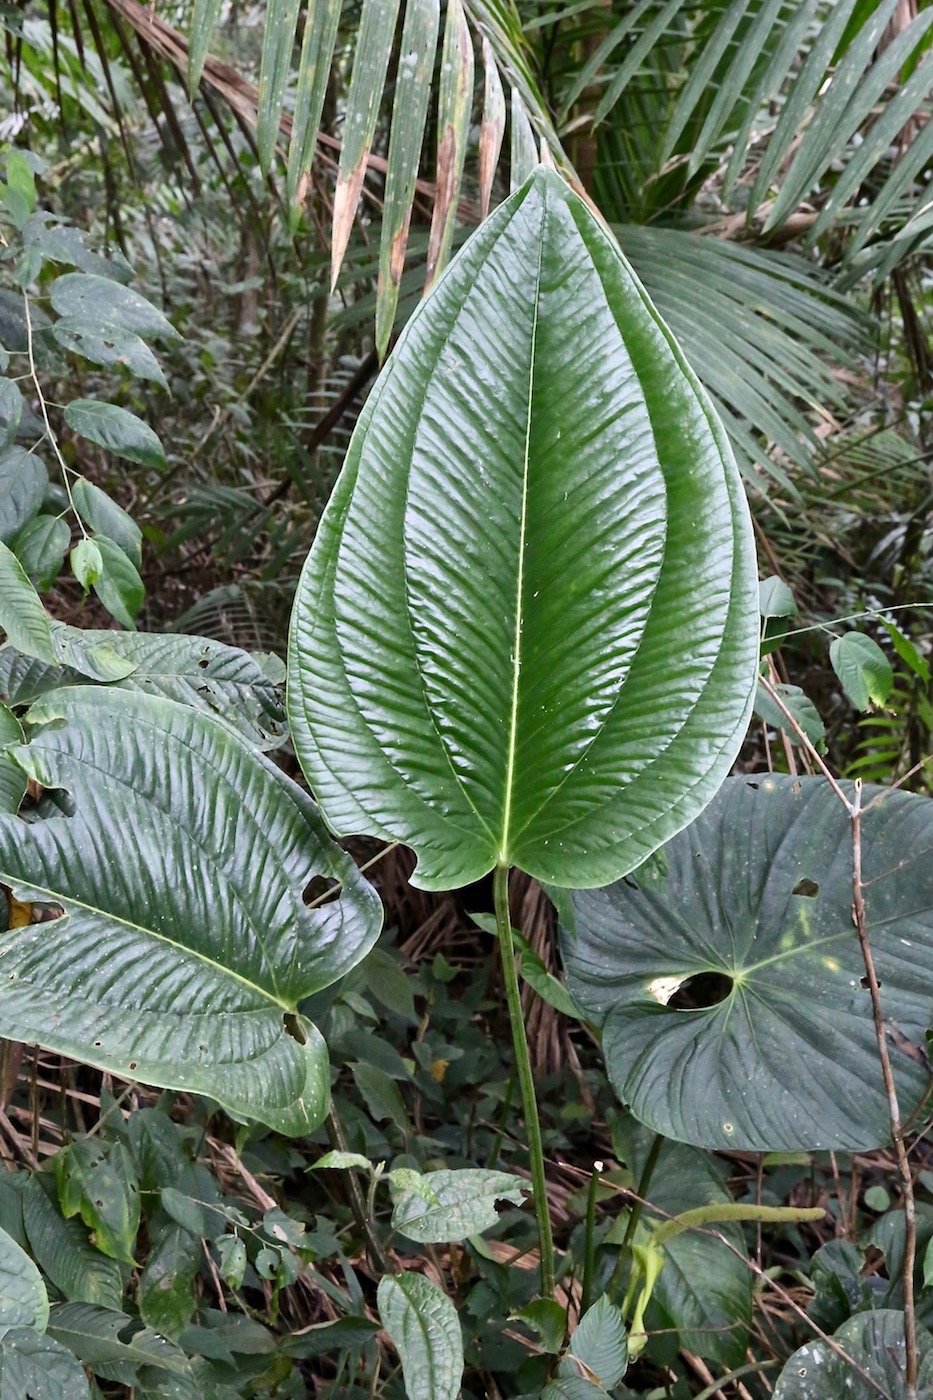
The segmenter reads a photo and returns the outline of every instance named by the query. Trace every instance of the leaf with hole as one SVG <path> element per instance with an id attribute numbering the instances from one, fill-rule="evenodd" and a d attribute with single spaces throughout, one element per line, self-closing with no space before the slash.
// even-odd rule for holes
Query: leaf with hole
<path id="1" fill-rule="evenodd" d="M 44 727 L 15 755 L 44 788 L 65 788 L 74 804 L 73 816 L 29 825 L 0 815 L 0 879 L 25 899 L 57 902 L 64 912 L 58 921 L 18 930 L 0 942 L 0 1014 L 8 1037 L 34 1042 L 143 1082 L 209 1095 L 238 1117 L 255 1118 L 291 1135 L 309 1131 L 325 1114 L 330 1083 L 326 1052 L 318 1030 L 298 1013 L 298 1002 L 338 979 L 363 957 L 378 935 L 379 902 L 354 865 L 328 838 L 316 809 L 306 794 L 230 729 L 188 707 L 151 696 L 87 687 L 54 692 L 31 709 L 30 720 Z M 315 875 L 340 882 L 341 896 L 316 909 L 306 908 L 302 894 Z M 127 839 L 133 842 L 134 860 L 125 861 Z"/>
<path id="2" fill-rule="evenodd" d="M 442 1170 L 422 1175 L 408 1171 L 401 1173 L 389 1172 L 394 1202 L 391 1226 L 413 1240 L 428 1243 L 456 1242 L 480 1233 L 498 1223 L 497 1200 L 505 1200 L 521 1205 L 530 1186 L 527 1181 L 502 1172 L 480 1169 Z"/>
<path id="3" fill-rule="evenodd" d="M 377 1303 L 380 1320 L 398 1352 L 402 1365 L 406 1396 L 411 1400 L 455 1400 L 459 1394 L 463 1368 L 463 1346 L 459 1320 L 455 1309 L 449 1298 L 420 1274 L 409 1272 L 381 1278 L 377 1291 Z"/>
<path id="4" fill-rule="evenodd" d="M 458 887 L 505 863 L 561 885 L 598 885 L 627 871 L 700 810 L 720 785 L 746 729 L 757 656 L 756 579 L 746 505 L 724 435 L 700 389 L 611 238 L 556 173 L 541 169 L 478 230 L 410 321 L 367 403 L 299 585 L 290 636 L 289 713 L 296 751 L 331 827 L 341 834 L 365 832 L 412 845 L 419 858 L 413 882 L 429 889 Z"/>
<path id="5" fill-rule="evenodd" d="M 52 1306 L 48 1330 L 50 1337 L 64 1345 L 103 1379 L 129 1386 L 136 1384 L 139 1367 L 150 1366 L 177 1376 L 189 1374 L 190 1364 L 181 1348 L 125 1313 L 84 1303 L 63 1303 Z"/>
<path id="6" fill-rule="evenodd" d="M 762 775 L 729 780 L 703 815 L 632 876 L 604 890 L 573 895 L 573 930 L 563 940 L 569 987 L 576 1001 L 603 1027 L 603 1049 L 613 1086 L 636 1117 L 659 1133 L 704 1147 L 755 1150 L 867 1150 L 889 1143 L 891 1129 L 862 957 L 852 922 L 852 841 L 849 815 L 825 779 Z M 862 848 L 866 914 L 902 1115 L 906 1120 L 925 1096 L 930 1077 L 923 1046 L 933 1013 L 933 802 L 915 795 L 865 787 Z"/>
<path id="7" fill-rule="evenodd" d="M 903 1313 L 888 1308 L 855 1314 L 835 1332 L 833 1339 L 846 1357 L 820 1339 L 807 1343 L 790 1357 L 775 1385 L 773 1400 L 850 1400 L 877 1400 L 879 1393 L 891 1400 L 908 1400 L 904 1377 L 906 1359 Z M 923 1327 L 918 1327 L 920 1366 L 916 1395 L 933 1394 L 933 1336 Z"/>

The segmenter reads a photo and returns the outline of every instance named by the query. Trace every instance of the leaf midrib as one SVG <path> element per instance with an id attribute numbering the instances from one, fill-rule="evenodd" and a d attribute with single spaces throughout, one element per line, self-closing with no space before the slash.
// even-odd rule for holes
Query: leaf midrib
<path id="1" fill-rule="evenodd" d="M 511 707 L 508 723 L 508 746 L 505 779 L 505 793 L 498 865 L 509 865 L 509 840 L 515 772 L 523 620 L 524 561 L 526 537 L 529 462 L 535 368 L 536 341 L 540 304 L 541 276 L 547 214 L 547 194 L 545 190 L 542 201 L 543 205 L 535 280 L 534 303 L 529 363 L 528 398 L 522 476 L 522 498 L 516 590 L 516 614 L 513 653 L 513 669 Z"/>

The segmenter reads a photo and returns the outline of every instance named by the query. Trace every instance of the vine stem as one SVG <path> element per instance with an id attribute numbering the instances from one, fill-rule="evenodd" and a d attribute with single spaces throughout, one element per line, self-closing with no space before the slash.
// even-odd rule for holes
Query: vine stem
<path id="1" fill-rule="evenodd" d="M 516 965 L 508 895 L 509 867 L 499 864 L 494 871 L 494 906 L 504 980 L 526 1127 L 541 1257 L 541 1293 L 547 1298 L 553 1297 L 555 1289 L 554 1255 L 540 1123 Z"/>

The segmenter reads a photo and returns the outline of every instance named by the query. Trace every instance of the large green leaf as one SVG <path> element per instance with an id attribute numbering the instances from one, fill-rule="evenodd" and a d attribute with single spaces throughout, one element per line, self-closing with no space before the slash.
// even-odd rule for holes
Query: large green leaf
<path id="1" fill-rule="evenodd" d="M 500 862 L 560 884 L 597 885 L 626 872 L 703 807 L 726 774 L 747 723 L 757 655 L 756 587 L 747 510 L 726 440 L 708 402 L 609 235 L 558 176 L 541 168 L 471 239 L 408 326 L 364 411 L 299 587 L 290 640 L 290 718 L 298 754 L 332 828 L 401 839 L 418 853 L 417 885 L 439 889 L 472 881 Z"/>
<path id="2" fill-rule="evenodd" d="M 84 1400 L 89 1400 L 90 1392 L 87 1378 L 79 1362 L 71 1351 L 49 1336 L 38 1333 L 34 1328 L 14 1328 L 0 1338 L 0 1395 L 18 1400 Z"/>
<path id="3" fill-rule="evenodd" d="M 568 983 L 576 1000 L 603 1027 L 604 1052 L 613 1084 L 638 1118 L 660 1133 L 709 1148 L 864 1150 L 890 1141 L 890 1124 L 861 953 L 852 924 L 852 841 L 847 811 L 824 779 L 760 775 L 730 780 L 700 818 L 629 878 L 603 890 L 573 895 L 575 933 L 564 937 Z M 915 1110 L 930 1083 L 922 1048 L 933 1016 L 933 803 L 916 795 L 866 788 L 862 836 L 866 913 L 903 1117 Z M 691 981 L 702 974 L 718 974 L 712 985 Z M 692 1010 L 677 1006 L 693 990 Z"/>
<path id="4" fill-rule="evenodd" d="M 9 544 L 14 537 L 37 513 L 49 485 L 47 469 L 40 457 L 14 444 L 0 454 L 0 539 Z"/>
<path id="5" fill-rule="evenodd" d="M 39 1270 L 23 1249 L 6 1231 L 0 1230 L 0 1336 L 14 1328 L 31 1327 L 44 1332 L 49 1316 L 49 1301 Z"/>
<path id="6" fill-rule="evenodd" d="M 848 1400 L 877 1400 L 879 1393 L 893 1400 L 905 1400 L 907 1393 L 904 1380 L 905 1352 L 903 1313 L 888 1308 L 855 1314 L 834 1333 L 834 1340 L 846 1355 L 841 1355 L 824 1341 L 815 1339 L 798 1350 L 790 1357 L 775 1386 L 773 1400 L 836 1400 L 843 1395 Z M 917 1394 L 924 1396 L 933 1393 L 933 1339 L 925 1328 L 920 1328 L 918 1346 L 921 1360 Z M 850 1357 L 860 1371 L 845 1358 Z"/>
<path id="7" fill-rule="evenodd" d="M 119 688 L 168 698 L 224 719 L 252 743 L 266 749 L 277 747 L 283 740 L 285 732 L 282 688 L 265 673 L 258 661 L 246 651 L 208 638 L 181 634 L 125 633 L 84 628 L 79 634 L 94 657 L 111 655 L 116 663 L 122 663 L 122 673 L 92 677 L 99 680 L 119 681 Z M 83 682 L 83 677 L 74 667 L 45 665 L 10 648 L 0 649 L 0 693 L 13 705 L 28 704 L 52 690 Z"/>
<path id="8" fill-rule="evenodd" d="M 299 1001 L 341 976 L 367 952 L 379 931 L 379 903 L 348 857 L 328 841 L 315 808 L 303 792 L 227 727 L 188 707 L 147 695 L 87 687 L 54 692 L 31 709 L 30 720 L 47 725 L 15 755 L 44 787 L 66 789 L 74 815 L 29 824 L 0 814 L 0 879 L 25 899 L 59 903 L 61 919 L 9 933 L 0 942 L 0 1020 L 8 1037 L 41 1044 L 143 1082 L 208 1094 L 236 1115 L 258 1119 L 288 1133 L 306 1132 L 326 1112 L 329 1078 L 326 1053 L 318 1031 L 296 1013 Z M 315 891 L 339 881 L 342 897 L 324 903 Z"/>

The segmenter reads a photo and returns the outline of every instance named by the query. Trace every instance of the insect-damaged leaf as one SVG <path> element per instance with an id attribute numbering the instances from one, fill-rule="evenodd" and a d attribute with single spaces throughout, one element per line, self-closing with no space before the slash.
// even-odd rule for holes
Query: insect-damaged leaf
<path id="1" fill-rule="evenodd" d="M 476 232 L 408 325 L 364 411 L 299 586 L 290 639 L 289 711 L 297 752 L 330 824 L 340 833 L 366 832 L 404 841 L 418 853 L 416 884 L 444 889 L 474 880 L 500 862 L 560 885 L 602 884 L 630 869 L 703 807 L 722 781 L 746 727 L 757 658 L 757 610 L 751 534 L 743 495 L 723 434 L 701 390 L 609 235 L 555 173 L 540 170 Z"/>
<path id="2" fill-rule="evenodd" d="M 326 1051 L 317 1029 L 298 1014 L 297 1002 L 345 974 L 373 945 L 380 923 L 378 901 L 349 858 L 327 838 L 315 807 L 297 786 L 228 728 L 194 709 L 152 696 L 90 687 L 56 691 L 32 708 L 29 719 L 45 727 L 15 753 L 21 765 L 45 788 L 64 789 L 73 813 L 31 823 L 0 814 L 0 878 L 20 899 L 60 904 L 61 919 L 8 932 L 0 944 L 0 1017 L 8 1036 L 44 1046 L 143 1082 L 210 1095 L 233 1113 L 293 1134 L 308 1131 L 326 1112 L 329 1082 Z M 313 876 L 341 884 L 340 897 L 315 907 L 303 898 Z"/>

